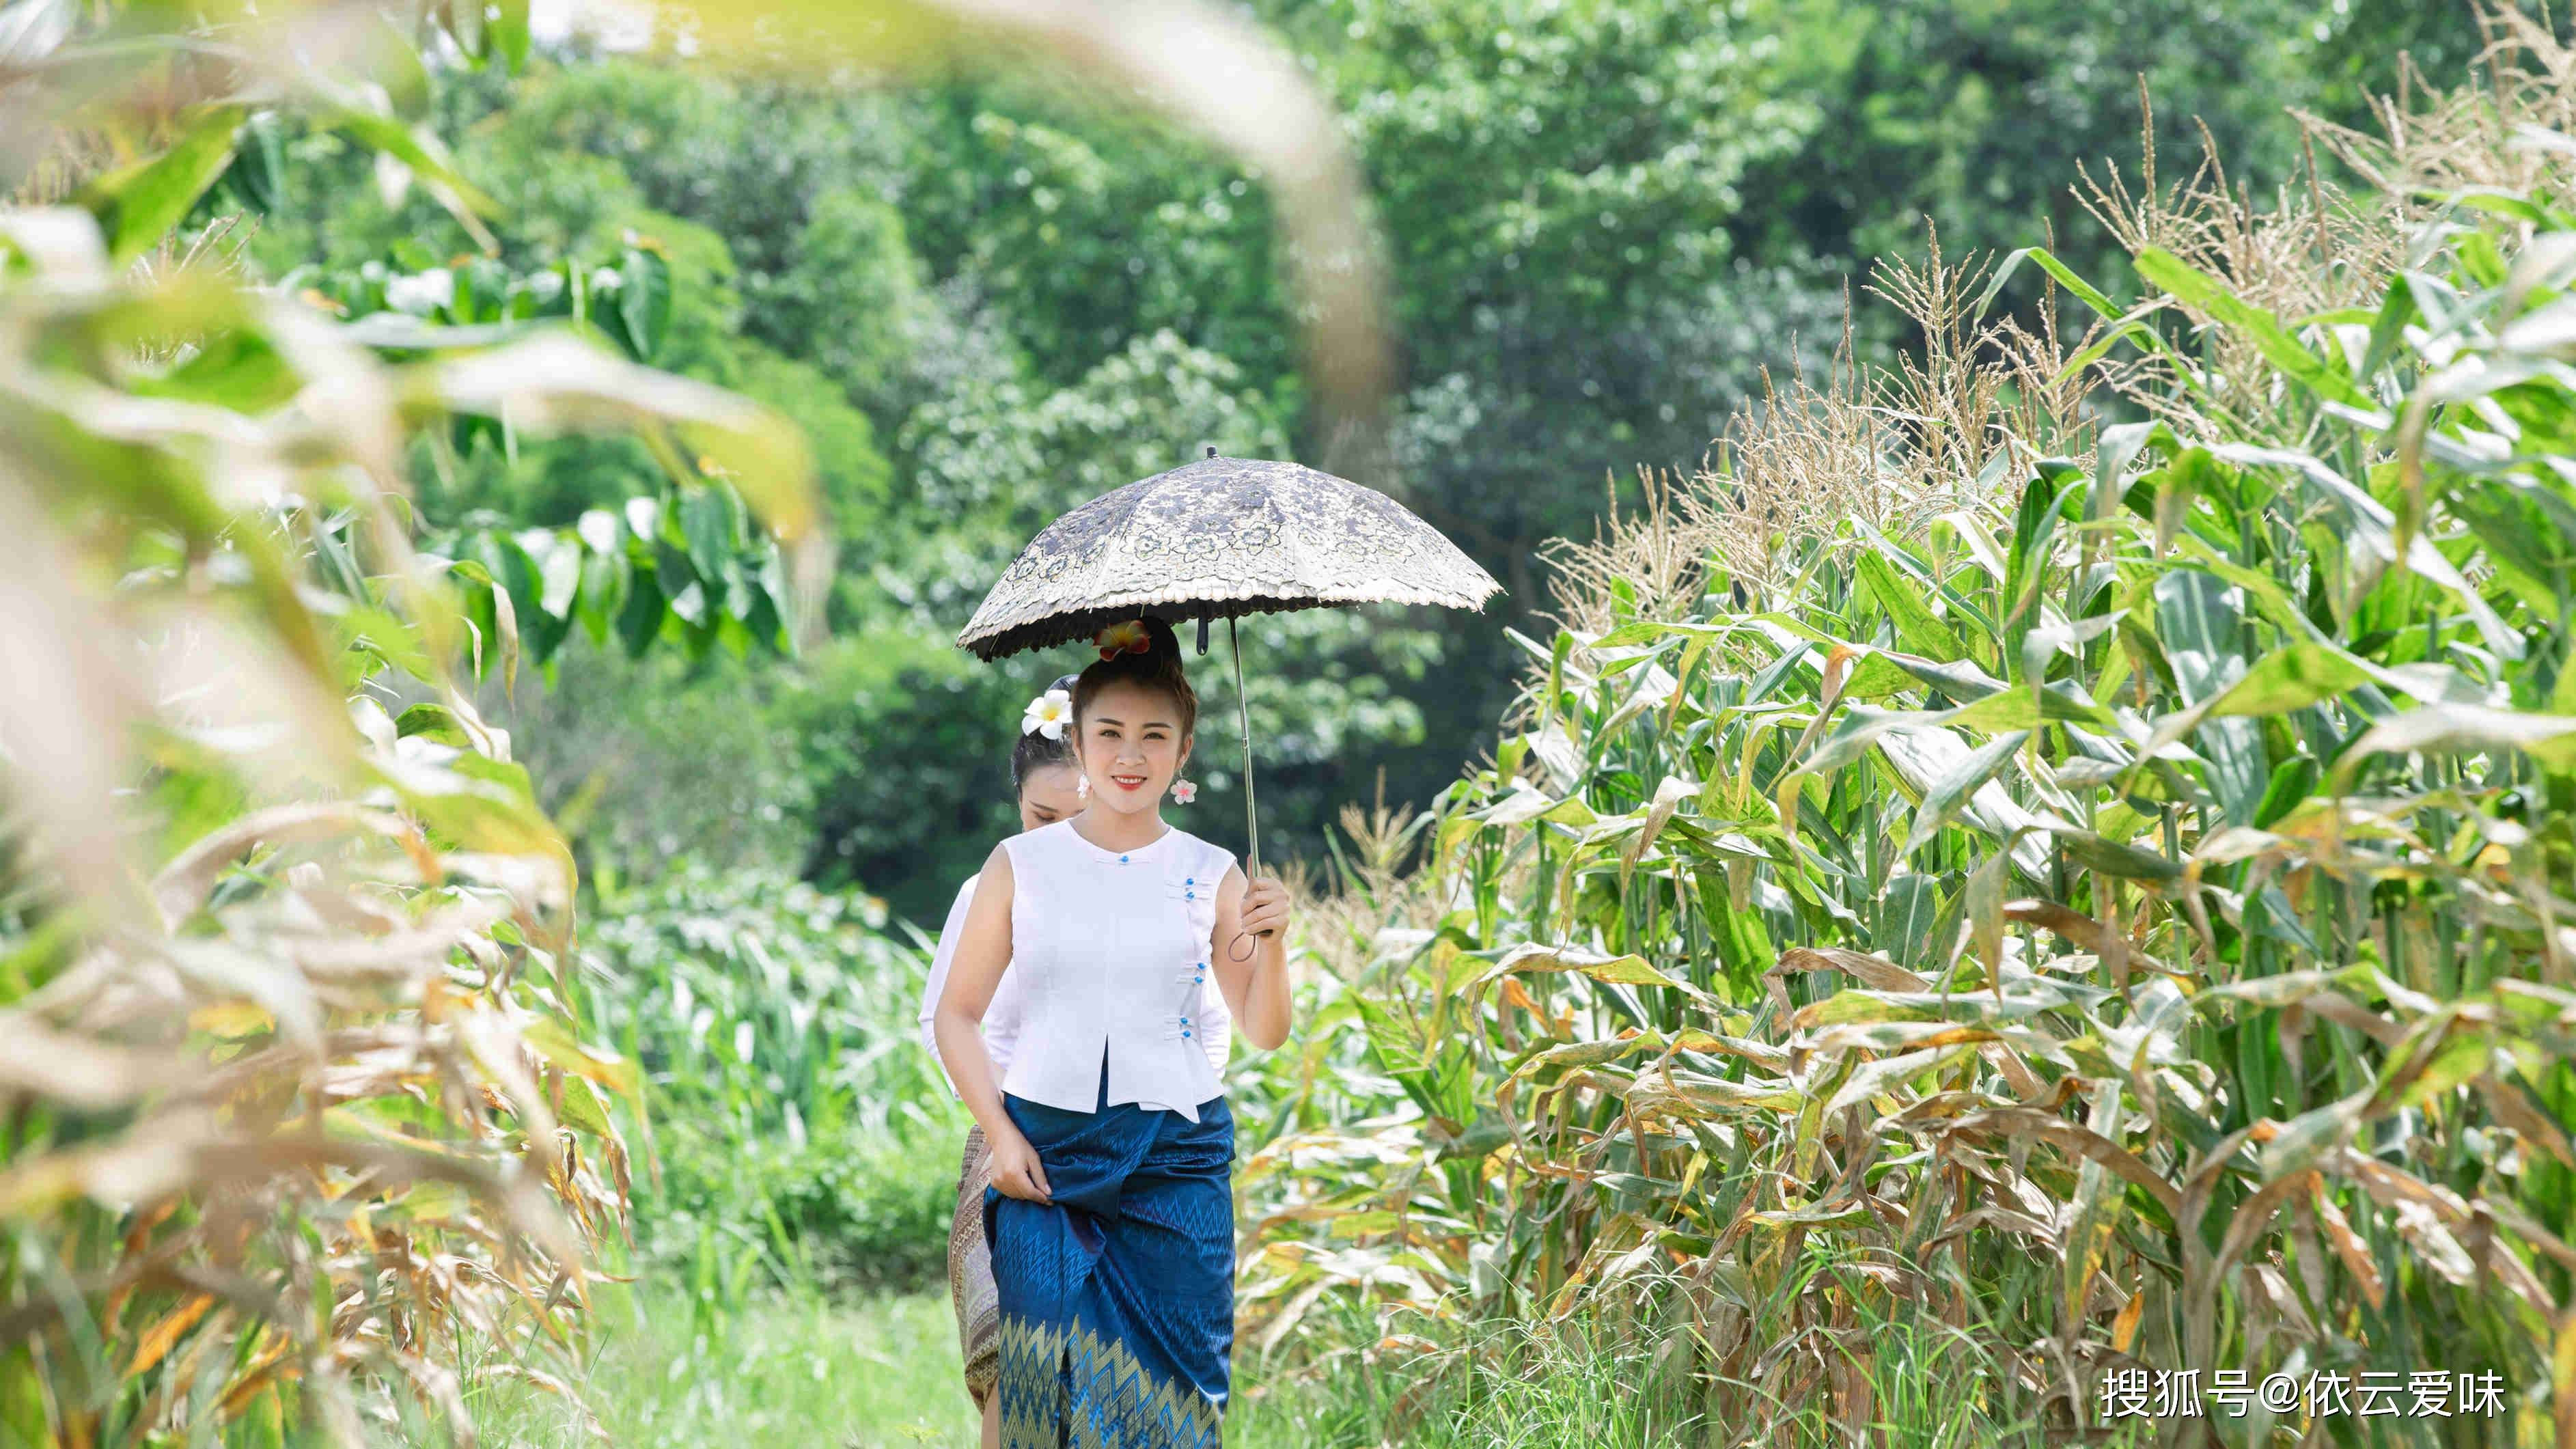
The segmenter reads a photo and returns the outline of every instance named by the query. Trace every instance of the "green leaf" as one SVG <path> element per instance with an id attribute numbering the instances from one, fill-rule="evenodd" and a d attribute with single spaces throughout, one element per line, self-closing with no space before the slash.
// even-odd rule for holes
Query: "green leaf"
<path id="1" fill-rule="evenodd" d="M 416 121 L 424 117 L 430 107 L 433 91 L 430 75 L 405 28 L 391 14 L 380 11 L 371 41 L 372 77 L 383 89 L 394 114 Z"/>
<path id="2" fill-rule="evenodd" d="M 530 0 L 497 0 L 488 29 L 489 43 L 492 50 L 499 55 L 508 71 L 515 76 L 524 70 L 531 43 Z"/>
<path id="3" fill-rule="evenodd" d="M 2206 713 L 2212 717 L 2277 715 L 2310 706 L 2371 681 L 2370 670 L 2346 652 L 2327 643 L 2303 642 L 2282 647 L 2268 654 L 2207 705 Z"/>
<path id="4" fill-rule="evenodd" d="M 1914 820 L 1900 855 L 1909 855 L 1928 844 L 1967 799 L 1994 775 L 2031 735 L 2028 729 L 2005 732 L 1974 751 L 1968 758 L 1934 784 L 1915 813 Z"/>
<path id="5" fill-rule="evenodd" d="M 277 211 L 286 198 L 287 165 L 282 127 L 274 112 L 259 111 L 246 118 L 235 137 L 236 157 L 224 177 L 246 204 L 264 213 Z"/>
<path id="6" fill-rule="evenodd" d="M 2264 829 L 2280 820 L 2305 800 L 2321 777 L 2321 768 L 2313 756 L 2297 755 L 2275 769 L 2251 822 L 2256 829 Z"/>
<path id="7" fill-rule="evenodd" d="M 2419 315 L 2408 274 L 2401 273 L 2390 283 L 2388 292 L 2372 324 L 2361 372 L 2364 379 L 2376 376 L 2388 363 L 2403 338 L 2405 326 Z"/>
<path id="8" fill-rule="evenodd" d="M 1663 973 L 1635 954 L 1604 956 L 1571 946 L 1552 946 L 1533 943 L 1517 947 L 1476 977 L 1476 984 L 1488 983 L 1509 974 L 1525 972 L 1575 972 L 1606 983 L 1658 986 L 1687 991 L 1693 988 Z"/>
<path id="9" fill-rule="evenodd" d="M 96 178 L 80 193 L 79 202 L 93 214 L 108 245 L 110 260 L 121 267 L 158 245 L 178 225 L 231 164 L 245 108 L 229 105 L 212 108 L 196 119 L 171 148 L 160 155 Z"/>
<path id="10" fill-rule="evenodd" d="M 528 798 L 525 788 L 475 776 L 471 767 L 501 765 L 471 754 L 459 757 L 453 770 L 407 766 L 386 780 L 435 838 L 470 849 L 561 856 L 564 850 L 559 835 Z"/>
<path id="11" fill-rule="evenodd" d="M 672 286 L 669 265 L 658 252 L 642 247 L 629 248 L 621 272 L 622 281 L 617 301 L 618 313 L 629 348 L 638 359 L 650 359 L 657 353 L 667 332 L 672 306 Z"/>
<path id="12" fill-rule="evenodd" d="M 300 392 L 306 382 L 263 333 L 246 328 L 232 328 L 207 336 L 194 353 L 160 377 L 138 377 L 132 389 L 139 394 L 207 403 L 248 414 L 262 414 L 283 406 Z"/>
<path id="13" fill-rule="evenodd" d="M 2415 752 L 2470 753 L 2518 749 L 2554 772 L 2576 770 L 2576 717 L 2530 714 L 2466 704 L 2424 704 L 2376 723 L 2342 755 L 2335 766 L 2339 791 L 2346 789 L 2362 761 L 2375 754 Z"/>
<path id="14" fill-rule="evenodd" d="M 2349 1097 L 2306 1112 L 2288 1121 L 2263 1148 L 2261 1159 L 2262 1178 L 2272 1182 L 2311 1167 L 2322 1154 L 2343 1143 L 2361 1119 L 2362 1098 Z"/>
<path id="15" fill-rule="evenodd" d="M 1522 782 L 1515 782 L 1514 789 L 1491 805 L 1465 813 L 1462 818 L 1481 823 L 1502 826 L 1527 823 L 1547 813 L 1555 805 L 1545 793 Z"/>
<path id="16" fill-rule="evenodd" d="M 486 0 L 456 0 L 436 12 L 445 17 L 448 30 L 462 53 L 479 68 L 488 53 Z"/>
<path id="17" fill-rule="evenodd" d="M 424 701 L 406 708 L 395 721 L 397 737 L 416 737 L 460 749 L 472 749 L 472 737 L 446 706 Z"/>
<path id="18" fill-rule="evenodd" d="M 1909 651 L 1941 664 L 1965 658 L 1966 650 L 1950 626 L 1934 614 L 1919 592 L 1874 550 L 1862 550 L 1855 558 L 1857 573 L 1892 621 L 1899 642 Z"/>
<path id="19" fill-rule="evenodd" d="M 31 1449 L 53 1449 L 59 1442 L 48 1426 L 47 1403 L 54 1391 L 35 1367 L 32 1343 L 24 1340 L 0 1348 L 0 1429 L 6 1429 L 11 1443 L 26 1445 Z"/>
<path id="20" fill-rule="evenodd" d="M 2151 442 L 2171 450 L 2179 445 L 2168 424 L 2159 421 L 2119 424 L 2104 430 L 2096 452 L 2096 473 L 2098 484 L 2092 496 L 2091 516 L 2097 519 L 2109 516 L 2126 491 L 2122 481 L 2130 464 Z"/>
<path id="21" fill-rule="evenodd" d="M 711 485 L 684 490 L 680 501 L 679 518 L 689 561 L 699 581 L 707 585 L 711 591 L 728 580 L 735 571 L 735 554 L 739 544 L 734 500 L 727 488 Z"/>
<path id="22" fill-rule="evenodd" d="M 2058 829 L 2051 832 L 2067 855 L 2082 864 L 2107 874 L 2130 879 L 2169 880 L 2179 878 L 2183 871 L 2179 865 L 2164 856 L 2104 837 L 2091 831 Z"/>
<path id="23" fill-rule="evenodd" d="M 541 533 L 536 536 L 547 543 L 541 557 L 530 551 L 536 562 L 539 588 L 537 603 L 541 614 L 558 621 L 568 620 L 579 588 L 584 550 L 576 539 L 559 533 L 549 538 Z"/>
<path id="24" fill-rule="evenodd" d="M 620 573 L 625 561 L 622 551 L 607 553 L 583 551 L 573 614 L 594 644 L 605 644 L 614 622 L 614 609 L 618 601 Z"/>
<path id="25" fill-rule="evenodd" d="M 2286 376 L 2319 395 L 2354 407 L 2375 407 L 2375 401 L 2342 372 L 2321 359 L 2289 335 L 2271 312 L 2244 302 L 2215 280 L 2166 250 L 2149 245 L 2136 253 L 2135 266 L 2146 283 L 2174 296 L 2218 322 L 2248 336 L 2268 360 Z"/>
<path id="26" fill-rule="evenodd" d="M 2069 269 L 2046 248 L 2033 246 L 2017 249 L 2006 256 L 1998 266 L 1986 290 L 1978 299 L 1973 310 L 1982 314 L 2023 261 L 2028 260 L 2073 293 L 2098 315 L 2106 319 L 2116 319 L 2120 310 L 2106 295 Z"/>
<path id="27" fill-rule="evenodd" d="M 561 1101 L 556 1104 L 557 1115 L 566 1125 L 604 1139 L 614 1135 L 603 1104 L 588 1082 L 577 1076 L 567 1076 L 562 1079 Z"/>
<path id="28" fill-rule="evenodd" d="M 1843 682 L 1841 693 L 1843 698 L 1857 700 L 1884 698 L 1906 692 L 1916 687 L 1916 680 L 1906 668 L 1883 652 L 1875 649 L 1855 650 L 1860 656 Z"/>
<path id="29" fill-rule="evenodd" d="M 2506 624 L 2452 561 L 2419 531 L 2408 535 L 2401 549 L 2396 530 L 2396 516 L 2385 504 L 2310 453 L 2229 442 L 2212 446 L 2213 455 L 2241 466 L 2277 467 L 2291 471 L 2316 493 L 2335 503 L 2341 516 L 2336 522 L 2377 552 L 2402 557 L 2406 567 L 2452 593 L 2469 616 L 2490 650 L 2507 659 L 2520 659 L 2526 650 L 2522 635 Z"/>
<path id="30" fill-rule="evenodd" d="M 631 656 L 639 657 L 659 635 L 669 610 L 658 582 L 659 575 L 650 568 L 636 568 L 630 575 L 626 598 L 617 620 L 617 631 Z"/>
<path id="31" fill-rule="evenodd" d="M 317 118 L 319 123 L 346 133 L 363 144 L 392 156 L 407 166 L 480 245 L 498 246 L 476 214 L 498 212 L 498 205 L 461 175 L 443 144 L 433 135 L 409 126 L 394 117 L 351 108 Z M 457 14 L 471 7 L 457 6 Z"/>
<path id="32" fill-rule="evenodd" d="M 1733 628 L 1662 620 L 1637 620 L 1621 624 L 1592 641 L 1588 648 L 1593 651 L 1629 648 L 1656 642 L 1666 637 L 1681 636 L 1704 640 L 1717 640 L 1733 632 Z M 1559 635 L 1569 643 L 1569 636 Z"/>
<path id="33" fill-rule="evenodd" d="M 610 1051 L 579 1042 L 564 1023 L 549 1017 L 540 1017 L 526 1023 L 520 1031 L 524 1042 L 544 1059 L 569 1074 L 602 1085 L 632 1101 L 641 1102 L 643 1078 L 640 1066 L 630 1059 Z"/>
<path id="34" fill-rule="evenodd" d="M 2247 673 L 2243 658 L 2243 628 L 2239 590 L 2207 571 L 2185 568 L 2166 573 L 2154 583 L 2157 635 L 2186 703 L 2211 709 Z M 2249 823 L 2262 795 L 2270 771 L 2259 725 L 2228 718 L 2203 728 L 2201 753 L 2210 763 L 2211 785 L 2231 823 Z M 2281 693 L 2288 684 L 2266 685 L 2266 692 Z M 2199 722 L 2194 714 L 2182 728 Z"/>

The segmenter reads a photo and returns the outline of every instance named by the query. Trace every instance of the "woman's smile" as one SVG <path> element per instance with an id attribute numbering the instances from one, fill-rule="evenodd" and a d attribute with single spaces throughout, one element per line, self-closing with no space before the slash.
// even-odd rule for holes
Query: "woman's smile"
<path id="1" fill-rule="evenodd" d="M 1110 776 L 1111 782 L 1123 790 L 1134 791 L 1142 788 L 1148 778 L 1140 774 L 1131 775 L 1114 773 Z"/>

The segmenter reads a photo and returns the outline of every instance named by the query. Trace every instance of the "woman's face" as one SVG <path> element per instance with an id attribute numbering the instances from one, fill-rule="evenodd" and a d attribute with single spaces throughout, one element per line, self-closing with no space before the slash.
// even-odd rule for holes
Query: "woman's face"
<path id="1" fill-rule="evenodd" d="M 1080 723 L 1079 748 L 1093 806 L 1128 813 L 1155 811 L 1189 754 L 1189 740 L 1181 733 L 1176 705 L 1167 694 L 1125 680 L 1104 686 L 1089 702 Z"/>
<path id="2" fill-rule="evenodd" d="M 1029 773 L 1020 788 L 1018 805 L 1023 831 L 1031 830 L 1080 813 L 1086 803 L 1080 791 L 1081 774 L 1073 764 L 1059 763 L 1039 767 Z"/>

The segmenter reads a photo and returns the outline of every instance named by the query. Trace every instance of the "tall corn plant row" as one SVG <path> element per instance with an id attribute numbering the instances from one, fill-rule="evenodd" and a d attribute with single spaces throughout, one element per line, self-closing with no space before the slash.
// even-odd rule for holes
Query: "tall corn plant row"
<path id="1" fill-rule="evenodd" d="M 567 590 L 531 588 L 489 544 L 458 560 L 414 548 L 402 479 L 407 439 L 461 422 L 636 432 L 673 464 L 683 497 L 733 502 L 701 469 L 755 491 L 786 538 L 805 533 L 810 466 L 794 430 L 736 398 L 643 369 L 571 334 L 534 331 L 511 342 L 424 326 L 391 342 L 231 274 L 212 227 L 184 245 L 172 233 L 226 170 L 275 162 L 274 121 L 227 95 L 139 127 L 108 84 L 58 112 L 41 64 L 13 80 L 7 159 L 43 119 L 145 151 L 147 160 L 85 177 L 69 205 L 0 211 L 0 524 L 12 553 L 0 585 L 0 1063 L 0 1232 L 0 1441 L 22 1445 L 472 1443 L 469 1371 L 570 1393 L 543 1365 L 579 1332 L 593 1253 L 626 1229 L 629 1158 L 607 1104 L 639 1090 L 633 1064 L 583 1041 L 573 953 L 573 863 L 498 725 L 477 711 L 460 670 L 515 677 L 526 619 L 531 663 L 560 643 Z M 125 55 L 180 51 L 172 96 L 234 80 L 287 53 L 313 66 L 246 89 L 356 136 L 473 220 L 471 187 L 327 45 L 256 50 L 249 26 L 120 33 Z M 476 62 L 513 50 L 509 18 L 450 38 Z M 558 547 L 586 583 L 623 580 L 622 559 Z M 632 596 L 660 627 L 670 610 L 657 593 Z M 771 539 L 735 551 L 776 570 Z M 402 41 L 376 21 L 370 54 Z"/>
<path id="2" fill-rule="evenodd" d="M 127 1444 L 179 1429 L 274 1443 L 309 1421 L 339 1440 L 473 1438 L 456 1369 L 466 1349 L 557 1390 L 527 1350 L 566 1340 L 587 1293 L 586 1255 L 624 1229 L 628 1158 L 606 1103 L 638 1088 L 633 1064 L 581 1041 L 572 947 L 572 861 L 494 726 L 450 672 L 469 652 L 471 567 L 413 551 L 399 519 L 395 446 L 409 430 L 459 411 L 492 417 L 505 396 L 520 425 L 635 427 L 799 487 L 800 443 L 746 403 L 645 371 L 564 336 L 389 365 L 301 306 L 188 269 L 143 282 L 121 273 L 85 210 L 0 213 L 18 268 L 0 288 L 0 509 L 19 562 L 0 592 L 0 640 L 13 664 L 5 714 L 12 855 L 0 971 L 9 1119 L 0 1208 L 13 1247 L 0 1278 L 0 1421 L 13 1444 Z M 516 656 L 516 624 L 503 623 L 491 653 Z"/>
<path id="3" fill-rule="evenodd" d="M 2571 67 L 2544 47 L 2540 74 L 2480 124 L 2511 140 L 2518 184 L 2336 202 L 2334 219 L 2399 229 L 2388 268 L 2304 316 L 2268 304 L 2290 289 L 2246 263 L 2295 253 L 2326 213 L 2151 215 L 2135 258 L 2148 298 L 2126 308 L 2039 250 L 2016 257 L 2103 321 L 2070 355 L 2042 346 L 1983 384 L 1975 409 L 1862 408 L 1850 391 L 1808 395 L 1695 491 L 1717 513 L 1788 452 L 1867 418 L 1889 460 L 1854 489 L 1928 475 L 1927 454 L 1978 469 L 1912 528 L 1822 527 L 1680 590 L 1640 590 L 1615 570 L 1537 658 L 1520 725 L 1430 818 L 1432 861 L 1359 931 L 1336 1000 L 1409 1107 L 1386 1121 L 1284 1131 L 1246 1169 L 1280 1242 L 1250 1267 L 1265 1342 L 1335 1288 L 1437 1317 L 1471 1307 L 1554 1318 L 1621 1304 L 1749 1443 L 1816 1403 L 1845 1433 L 1871 1423 L 1875 1327 L 1902 1314 L 1973 1333 L 2005 1371 L 1981 1396 L 2063 1427 L 2092 1419 L 2103 1375 L 2127 1367 L 2290 1374 L 2497 1371 L 2506 1412 L 2449 1419 L 2440 1443 L 2576 1442 L 2576 671 L 2567 670 L 2576 575 L 2576 217 L 2567 210 L 2569 137 L 2538 100 Z M 2249 1444 L 2332 1425 L 2262 1409 L 2175 1424 L 2186 1437 Z M 2081 409 L 2027 406 L 2045 387 L 2108 371 L 2096 400 L 2144 402 L 2145 419 L 2093 429 Z M 1359 1188 L 1326 1180 L 1376 1156 L 1388 1161 Z"/>

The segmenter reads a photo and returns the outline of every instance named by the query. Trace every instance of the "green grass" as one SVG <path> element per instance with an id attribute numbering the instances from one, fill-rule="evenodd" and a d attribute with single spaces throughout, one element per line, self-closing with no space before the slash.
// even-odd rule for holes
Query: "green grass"
<path id="1" fill-rule="evenodd" d="M 1235 1449 L 1375 1449 L 1392 1442 L 1408 1449 L 1677 1449 L 1843 1449 L 1855 1439 L 1830 1406 L 1806 1394 L 1781 1417 L 1760 1425 L 1732 1421 L 1691 1390 L 1669 1360 L 1680 1332 L 1604 1315 L 1553 1326 L 1501 1322 L 1463 1331 L 1457 1351 L 1436 1362 L 1337 1357 L 1299 1375 L 1265 1383 L 1256 1366 L 1237 1365 L 1242 1404 L 1227 1435 Z M 1997 1408 L 2024 1396 L 2004 1391 L 2001 1368 L 1973 1336 L 1951 1332 L 1933 1320 L 1910 1318 L 1861 1325 L 1851 1343 L 1871 1350 L 1865 1370 L 1872 1408 L 1854 1413 L 1875 1449 L 1964 1449 L 1988 1445 L 2032 1446 L 2058 1442 L 2029 1415 Z M 2151 1441 L 2152 1430 L 2123 1425 L 2124 1432 L 2094 1441 L 2109 1449 L 2132 1449 Z"/>
<path id="2" fill-rule="evenodd" d="M 710 1320 L 699 1318 L 681 1289 L 608 1287 L 598 1294 L 598 1346 L 578 1386 L 618 1444 L 666 1449 L 970 1449 L 977 1443 L 974 1411 L 962 1388 L 953 1314 L 944 1293 L 920 1293 L 836 1302 L 815 1293 L 768 1292 Z M 468 1401 L 486 1445 L 569 1445 L 584 1442 L 577 1411 L 558 1397 L 515 1382 L 489 1381 Z"/>
<path id="3" fill-rule="evenodd" d="M 815 1290 L 771 1291 L 703 1320 L 679 1286 L 610 1287 L 599 1293 L 597 1350 L 577 1385 L 617 1443 L 659 1449 L 973 1449 L 976 1420 L 961 1387 L 952 1313 L 943 1292 L 836 1301 Z M 1654 1362 L 1663 1335 L 1580 1321 L 1558 1333 L 1515 1324 L 1479 1329 L 1474 1349 L 1435 1373 L 1398 1357 L 1372 1366 L 1347 1355 L 1308 1375 L 1268 1377 L 1247 1344 L 1239 1351 L 1227 1442 L 1236 1449 L 1376 1449 L 1392 1441 L 1414 1449 L 1662 1449 L 1747 1443 L 1741 1432 L 1718 1426 Z M 1958 1449 L 1971 1444 L 2039 1443 L 2034 1424 L 1989 1415 L 1994 1366 L 1971 1341 L 1921 1323 L 1875 1325 L 1874 1422 L 1890 1449 Z M 483 1444 L 565 1446 L 584 1442 L 577 1411 L 561 1398 L 522 1384 L 486 1377 L 468 1397 Z M 1821 1410 L 1777 1424 L 1773 1444 L 1820 1447 L 1844 1443 Z"/>

